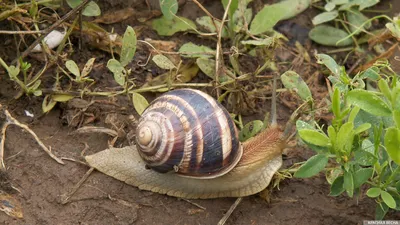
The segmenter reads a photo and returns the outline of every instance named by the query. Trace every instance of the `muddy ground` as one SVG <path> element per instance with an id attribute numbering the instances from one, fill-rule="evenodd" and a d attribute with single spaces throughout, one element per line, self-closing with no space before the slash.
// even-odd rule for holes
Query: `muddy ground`
<path id="1" fill-rule="evenodd" d="M 31 136 L 19 128 L 12 126 L 7 131 L 5 146 L 5 162 L 10 181 L 14 188 L 20 191 L 12 193 L 22 205 L 23 219 L 16 219 L 0 212 L 0 224 L 166 224 L 216 224 L 235 200 L 231 198 L 208 200 L 192 200 L 206 209 L 204 211 L 191 203 L 183 200 L 139 190 L 95 171 L 74 195 L 67 204 L 62 204 L 63 196 L 68 193 L 89 168 L 76 162 L 65 161 L 65 165 L 60 165 L 50 158 L 37 144 Z M 375 204 L 372 199 L 350 199 L 345 196 L 329 197 L 329 187 L 323 175 L 309 179 L 288 179 L 281 182 L 278 188 L 273 190 L 269 203 L 257 195 L 245 198 L 227 221 L 227 224 L 264 224 L 268 225 L 289 224 L 362 224 L 362 220 L 370 220 L 374 218 Z M 8 107 L 9 111 L 20 121 L 28 124 L 47 146 L 51 146 L 52 150 L 57 156 L 77 159 L 81 159 L 81 154 L 91 154 L 107 148 L 110 137 L 104 134 L 75 134 L 75 127 L 68 126 L 68 113 L 77 113 L 64 104 L 59 104 L 50 113 L 43 115 L 41 110 L 42 98 L 24 96 L 15 101 L 14 97 L 17 93 L 15 85 L 3 72 L 0 76 L 0 103 Z M 134 115 L 132 105 L 125 97 L 110 99 L 105 99 L 91 106 L 81 118 L 85 119 L 96 118 L 89 125 L 106 126 L 105 119 L 108 114 L 116 114 L 126 123 L 130 114 Z M 104 63 L 111 57 L 101 51 L 85 48 L 73 54 L 73 59 L 83 63 L 93 54 L 98 58 L 98 66 L 93 72 L 93 77 L 106 85 L 113 84 Z M 280 24 L 280 29 L 290 33 L 290 28 L 298 26 L 306 28 L 311 26 L 310 21 L 315 12 L 312 8 L 295 19 Z M 16 56 L 14 46 L 7 41 L 11 36 L 0 36 L 0 57 L 9 62 Z M 311 151 L 301 148 L 292 149 L 292 154 L 284 158 L 287 165 L 299 161 L 303 161 L 312 155 Z M 103 10 L 113 10 L 133 4 L 144 11 L 145 5 L 139 1 L 115 1 L 102 3 Z M 181 11 L 182 15 L 193 19 L 194 15 L 202 14 L 200 10 L 189 1 Z M 393 6 L 390 15 L 400 11 L 400 2 L 396 0 L 388 1 L 383 0 L 377 8 L 387 9 L 390 2 Z M 280 101 L 279 108 L 279 120 L 283 125 L 292 111 Z M 211 1 L 203 1 L 205 6 L 218 17 L 222 17 L 222 8 Z M 309 47 L 309 51 L 321 47 L 311 43 L 304 34 L 292 32 L 292 38 L 301 39 Z M 129 19 L 113 26 L 121 35 L 127 25 L 139 23 L 133 19 Z M 169 38 L 161 39 L 182 42 L 197 39 L 194 35 L 183 36 L 179 34 Z M 145 68 L 134 68 L 139 80 L 144 80 L 138 75 L 150 72 Z M 144 34 L 154 39 L 160 39 L 154 31 L 147 30 Z M 400 214 L 389 213 L 386 218 L 400 220 Z M 129 143 L 123 138 L 116 142 L 116 146 L 123 146 Z M 400 72 L 400 64 L 393 60 L 395 71 Z M 9 29 L 6 23 L 0 23 L 0 30 Z M 24 109 L 33 114 L 33 118 L 26 116 Z M 264 114 L 259 113 L 252 116 L 262 119 Z M 138 53 L 138 58 L 147 56 L 145 52 Z"/>

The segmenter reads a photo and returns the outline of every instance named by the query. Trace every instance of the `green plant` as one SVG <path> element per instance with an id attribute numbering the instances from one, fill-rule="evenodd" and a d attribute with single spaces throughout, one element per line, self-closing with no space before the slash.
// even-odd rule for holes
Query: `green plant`
<path id="1" fill-rule="evenodd" d="M 329 69 L 331 74 L 329 78 L 334 85 L 331 95 L 331 108 L 334 118 L 329 126 L 325 129 L 315 124 L 310 124 L 299 119 L 296 124 L 300 138 L 311 148 L 318 153 L 306 161 L 293 176 L 301 178 L 314 176 L 325 169 L 326 177 L 331 186 L 330 195 L 337 196 L 344 192 L 350 197 L 356 195 L 361 196 L 365 195 L 376 200 L 377 204 L 376 211 L 376 219 L 382 219 L 389 209 L 400 210 L 400 85 L 398 81 L 398 76 L 385 61 L 378 62 L 372 67 L 358 74 L 352 78 L 345 72 L 344 67 L 339 67 L 332 58 L 321 53 L 318 57 L 319 63 L 323 64 Z M 364 192 L 363 186 L 368 186 L 368 192 Z M 376 84 L 380 88 L 374 88 Z"/>
<path id="2" fill-rule="evenodd" d="M 357 40 L 353 37 L 359 34 L 371 27 L 371 23 L 368 17 L 363 14 L 362 11 L 369 7 L 376 5 L 380 0 L 373 0 L 369 1 L 357 0 L 353 1 L 349 0 L 326 0 L 326 5 L 322 8 L 324 11 L 313 18 L 312 22 L 315 27 L 310 31 L 309 36 L 312 40 L 320 44 L 330 46 L 348 46 L 353 44 L 357 45 Z M 336 22 L 336 26 L 328 25 L 332 21 Z M 353 32 L 352 36 L 347 35 Z"/>
<path id="3" fill-rule="evenodd" d="M 92 1 L 89 1 L 85 7 L 84 7 L 82 11 L 82 15 L 87 16 L 99 16 L 101 15 L 101 11 L 99 6 L 98 6 L 96 2 Z M 72 8 L 74 8 L 81 4 L 84 1 L 82 0 L 66 0 L 67 4 Z"/>
<path id="4" fill-rule="evenodd" d="M 126 66 L 132 61 L 136 51 L 137 38 L 134 30 L 132 27 L 128 26 L 123 36 L 122 41 L 122 46 L 120 54 L 120 58 L 118 61 L 114 58 L 109 60 L 107 64 L 107 68 L 112 72 L 114 76 L 114 80 L 123 88 L 125 93 L 129 95 L 129 91 L 133 89 L 135 86 L 134 82 L 129 79 L 129 74 L 130 76 L 131 70 Z M 147 106 L 148 104 L 147 100 L 140 94 L 136 92 L 132 92 L 132 101 L 135 108 L 138 113 L 141 114 Z"/>
<path id="5" fill-rule="evenodd" d="M 16 66 L 11 65 L 9 66 L 5 63 L 3 59 L 0 58 L 0 63 L 6 70 L 9 76 L 10 80 L 11 80 L 17 83 L 20 87 L 22 91 L 17 97 L 21 96 L 24 93 L 28 95 L 32 94 L 36 96 L 40 96 L 42 95 L 42 91 L 40 89 L 41 80 L 39 79 L 40 77 L 43 73 L 45 68 L 41 70 L 34 76 L 28 75 L 28 72 L 31 67 L 31 64 L 20 60 L 20 63 Z M 21 79 L 20 75 L 22 71 L 22 73 L 23 77 Z"/>
<path id="6" fill-rule="evenodd" d="M 249 4 L 253 1 L 224 0 L 220 1 L 225 11 L 222 18 L 217 19 L 201 5 L 198 1 L 194 1 L 207 15 L 197 18 L 195 22 L 176 15 L 178 8 L 177 1 L 159 0 L 163 16 L 152 21 L 152 27 L 160 35 L 169 36 L 182 31 L 195 33 L 204 38 L 216 40 L 216 47 L 211 47 L 190 43 L 184 43 L 178 51 L 183 59 L 194 59 L 201 71 L 211 79 L 210 84 L 217 88 L 218 101 L 227 101 L 227 108 L 235 113 L 245 113 L 253 110 L 256 106 L 256 96 L 266 92 L 264 83 L 269 81 L 261 74 L 266 70 L 277 71 L 272 52 L 277 47 L 287 38 L 272 29 L 280 21 L 294 16 L 305 10 L 310 4 L 310 0 L 287 0 L 271 5 L 266 5 L 258 13 L 254 13 Z M 247 56 L 257 60 L 264 61 L 263 65 L 253 71 L 247 71 L 240 65 L 243 65 L 242 56 Z M 229 61 L 224 61 L 225 56 Z M 229 49 L 228 53 L 225 49 Z"/>

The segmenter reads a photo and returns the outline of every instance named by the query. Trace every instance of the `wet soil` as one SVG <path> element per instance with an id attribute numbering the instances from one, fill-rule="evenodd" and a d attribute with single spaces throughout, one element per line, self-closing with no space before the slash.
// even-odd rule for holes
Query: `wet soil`
<path id="1" fill-rule="evenodd" d="M 27 132 L 15 126 L 10 126 L 6 133 L 5 152 L 4 157 L 8 176 L 14 190 L 13 195 L 22 204 L 23 218 L 17 219 L 0 212 L 0 224 L 112 224 L 216 224 L 236 199 L 230 198 L 207 200 L 193 200 L 189 202 L 176 198 L 140 190 L 95 171 L 70 199 L 68 203 L 62 204 L 66 194 L 70 192 L 89 168 L 77 162 L 65 160 L 65 165 L 61 165 L 50 158 Z M 374 218 L 375 204 L 372 199 L 350 199 L 345 196 L 329 197 L 329 187 L 323 175 L 309 179 L 286 179 L 270 194 L 268 202 L 257 195 L 246 197 L 228 219 L 227 224 L 262 224 L 269 225 L 304 224 L 316 225 L 325 224 L 362 224 L 362 220 L 370 220 Z M 7 106 L 8 110 L 21 122 L 28 124 L 46 146 L 50 146 L 55 155 L 72 159 L 82 160 L 81 154 L 87 155 L 106 149 L 111 138 L 104 134 L 76 134 L 76 127 L 68 126 L 68 113 L 72 112 L 76 115 L 78 111 L 71 109 L 65 104 L 59 104 L 47 114 L 43 115 L 41 111 L 42 98 L 23 96 L 17 100 L 13 99 L 17 93 L 15 84 L 8 79 L 5 73 L 0 70 L 0 104 Z M 90 121 L 89 125 L 110 127 L 105 121 L 107 115 L 114 114 L 127 125 L 129 115 L 134 115 L 134 109 L 125 97 L 110 99 L 95 98 L 102 101 L 94 104 L 80 118 L 85 121 Z M 101 85 L 114 85 L 104 65 L 110 56 L 100 51 L 85 48 L 82 52 L 75 53 L 73 57 L 78 62 L 84 62 L 94 53 L 101 64 L 94 71 L 94 77 L 99 80 Z M 293 37 L 312 49 L 319 48 L 300 32 L 309 29 L 313 11 L 307 11 L 294 20 L 280 24 L 281 30 L 291 32 L 287 27 L 300 30 L 297 35 L 292 31 Z M 305 160 L 313 154 L 310 150 L 295 147 L 290 154 L 284 157 L 286 165 Z M 101 4 L 105 9 L 112 10 L 125 7 L 129 4 L 144 8 L 143 1 L 112 1 Z M 5 36 L 1 36 L 0 57 L 13 60 L 12 46 Z M 191 40 L 199 40 L 192 36 L 177 35 L 170 38 L 159 38 L 154 31 L 146 31 L 147 37 L 174 41 L 181 43 Z M 279 109 L 279 120 L 283 125 L 292 111 L 288 106 L 280 102 Z M 210 1 L 201 1 L 217 18 L 222 16 L 222 8 Z M 201 14 L 200 10 L 191 4 L 186 4 L 182 10 L 184 15 L 188 17 Z M 121 34 L 128 24 L 138 22 L 129 19 L 112 26 Z M 387 8 L 389 2 L 393 4 L 393 11 L 400 11 L 399 0 L 383 1 L 378 7 Z M 139 80 L 144 80 L 144 76 L 138 77 L 144 73 L 158 73 L 152 69 L 134 68 Z M 129 143 L 126 139 L 120 138 L 114 146 L 124 146 Z M 389 213 L 386 218 L 400 220 L 400 214 Z M 259 113 L 251 117 L 262 119 L 263 115 Z M 393 60 L 394 68 L 400 68 L 400 64 Z M 2 22 L 0 29 L 10 29 Z M 33 118 L 26 115 L 25 110 L 33 114 Z M 191 203 L 199 204 L 206 209 L 201 209 Z M 143 54 L 144 60 L 147 53 L 138 53 L 138 58 Z M 325 85 L 321 82 L 315 82 L 315 85 Z M 130 126 L 126 125 L 125 130 L 129 130 Z"/>

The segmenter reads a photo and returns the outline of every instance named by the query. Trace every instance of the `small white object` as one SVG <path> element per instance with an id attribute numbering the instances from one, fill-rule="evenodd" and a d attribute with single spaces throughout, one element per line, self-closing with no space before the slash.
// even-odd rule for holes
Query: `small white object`
<path id="1" fill-rule="evenodd" d="M 62 41 L 66 34 L 65 32 L 61 32 L 56 30 L 52 30 L 44 39 L 44 42 L 47 44 L 50 49 L 52 49 L 58 46 Z M 40 44 L 38 44 L 33 48 L 32 52 L 42 52 L 42 49 Z"/>
<path id="2" fill-rule="evenodd" d="M 24 111 L 26 115 L 26 116 L 31 117 L 33 118 L 34 116 L 35 115 L 26 110 L 24 110 Z"/>
<path id="3" fill-rule="evenodd" d="M 116 41 L 118 35 L 116 34 L 111 34 L 109 35 L 110 41 L 114 42 L 115 41 Z"/>

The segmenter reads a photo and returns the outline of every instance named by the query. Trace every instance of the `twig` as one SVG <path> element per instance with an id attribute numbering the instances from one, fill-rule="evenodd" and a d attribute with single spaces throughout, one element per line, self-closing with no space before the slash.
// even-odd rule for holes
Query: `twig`
<path id="1" fill-rule="evenodd" d="M 69 200 L 73 195 L 87 179 L 93 171 L 94 169 L 95 168 L 91 167 L 80 180 L 72 189 L 70 192 L 62 196 L 61 203 L 62 204 L 66 204 L 70 201 Z"/>
<path id="2" fill-rule="evenodd" d="M 273 86 L 271 108 L 271 126 L 276 126 L 277 124 L 277 114 L 276 103 L 277 99 L 276 95 L 277 83 L 277 75 L 274 75 L 273 82 Z"/>
<path id="3" fill-rule="evenodd" d="M 42 41 L 47 35 L 48 34 L 74 14 L 78 11 L 82 9 L 89 1 L 90 0 L 84 0 L 83 2 L 66 14 L 59 20 L 52 25 L 44 31 L 43 35 L 42 35 L 38 38 L 22 53 L 20 57 L 22 59 L 26 57 L 38 43 Z M 19 58 L 17 58 L 13 60 L 11 64 L 15 64 L 19 59 Z"/>
<path id="4" fill-rule="evenodd" d="M 218 225 L 224 225 L 227 220 L 238 205 L 239 205 L 243 198 L 241 197 L 239 198 L 237 198 L 237 199 L 232 205 L 225 215 L 223 217 L 218 223 Z"/>
<path id="5" fill-rule="evenodd" d="M 0 30 L 0 34 L 42 34 L 46 32 L 47 31 L 42 30 L 36 31 L 10 31 Z"/>
<path id="6" fill-rule="evenodd" d="M 183 200 L 199 208 L 203 210 L 206 210 L 206 208 L 202 206 L 187 199 L 182 198 L 182 200 Z"/>
<path id="7" fill-rule="evenodd" d="M 34 138 L 36 141 L 48 155 L 56 161 L 61 164 L 63 164 L 65 163 L 51 152 L 51 147 L 50 149 L 45 146 L 44 144 L 34 132 L 26 125 L 21 123 L 13 117 L 11 115 L 8 111 L 9 110 L 4 109 L 4 114 L 6 115 L 6 119 L 8 124 L 7 126 L 11 124 L 18 126 L 23 129 L 30 133 Z M 5 136 L 5 129 L 7 129 L 3 127 L 2 131 L 3 139 L 2 137 L 2 142 L 4 142 Z M 0 103 L 0 109 L 2 109 L 2 105 Z M 2 166 L 4 166 L 4 163 L 2 162 Z M 4 151 L 4 147 L 2 149 L 2 151 Z M 0 154 L 2 154 L 1 157 L 3 157 L 3 153 Z M 3 158 L 0 159 L 2 161 L 3 161 Z M 4 143 L 1 145 L 4 146 Z"/>
<path id="8" fill-rule="evenodd" d="M 7 121 L 7 123 L 6 121 L 2 127 L 1 134 L 3 135 L 1 135 L 0 152 L 1 167 L 0 170 L 1 170 L 5 171 L 6 169 L 4 162 L 4 153 L 5 143 L 6 131 L 7 127 L 11 124 Z M 1 108 L 1 104 L 0 106 Z"/>
<path id="9" fill-rule="evenodd" d="M 223 60 L 221 52 L 222 52 L 221 41 L 222 37 L 222 33 L 224 25 L 232 0 L 229 0 L 228 4 L 227 5 L 217 34 L 218 34 L 218 38 L 216 52 L 216 60 L 215 69 L 216 75 L 215 80 L 216 78 L 216 83 L 219 84 L 219 78 L 221 71 L 222 66 L 223 68 Z M 218 88 L 217 89 L 217 97 L 221 96 L 220 95 L 220 92 Z"/>
<path id="10" fill-rule="evenodd" d="M 74 133 L 78 134 L 87 133 L 104 133 L 109 135 L 113 137 L 117 137 L 118 136 L 118 132 L 114 130 L 108 128 L 102 127 L 89 126 L 86 126 L 82 127 L 73 132 Z"/>
<path id="11" fill-rule="evenodd" d="M 71 161 L 85 166 L 89 166 L 88 165 L 87 163 L 76 159 L 65 157 L 61 157 L 62 160 Z"/>
<path id="12" fill-rule="evenodd" d="M 216 30 L 218 30 L 218 27 L 215 22 L 217 19 L 202 5 L 196 0 L 193 0 L 194 3 L 197 4 L 200 9 L 201 9 L 210 17 L 213 24 Z"/>

